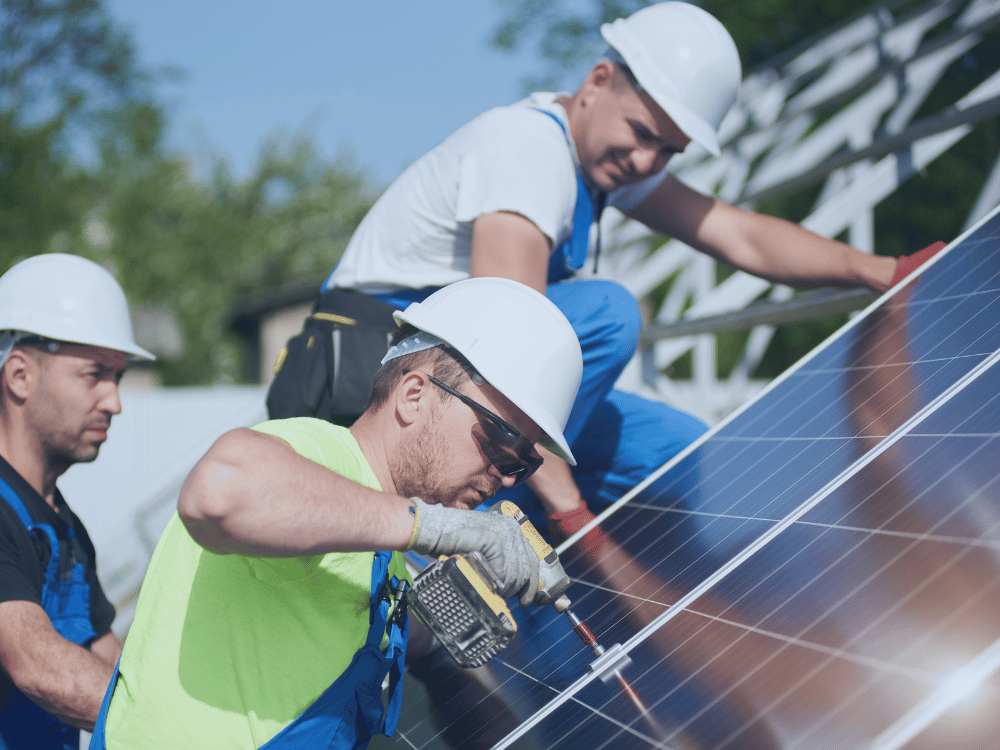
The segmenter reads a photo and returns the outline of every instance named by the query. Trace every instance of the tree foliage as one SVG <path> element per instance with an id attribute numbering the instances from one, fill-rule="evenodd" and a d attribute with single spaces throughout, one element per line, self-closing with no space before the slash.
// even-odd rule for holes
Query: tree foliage
<path id="1" fill-rule="evenodd" d="M 148 305 L 173 311 L 187 340 L 183 357 L 161 368 L 165 384 L 205 383 L 237 379 L 244 370 L 241 351 L 224 326 L 227 314 L 237 301 L 295 279 L 321 279 L 330 271 L 374 198 L 350 163 L 324 164 L 307 140 L 271 145 L 264 150 L 251 177 L 244 181 L 235 180 L 220 160 L 207 183 L 192 182 L 187 164 L 178 159 L 105 161 L 102 183 L 116 185 L 100 210 L 100 219 L 108 225 L 112 237 L 104 249 L 89 243 L 80 250 L 116 267 L 119 279 Z"/>
<path id="2" fill-rule="evenodd" d="M 67 126 L 78 125 L 93 133 L 95 119 L 125 103 L 148 99 L 151 75 L 137 65 L 133 48 L 126 33 L 117 28 L 98 0 L 2 0 L 0 7 L 0 108 L 15 115 L 16 124 L 22 127 L 41 122 L 59 122 L 65 135 Z"/>
<path id="3" fill-rule="evenodd" d="M 72 152 L 93 152 L 100 125 L 115 108 L 144 100 L 146 77 L 135 69 L 128 41 L 116 31 L 99 4 L 86 0 L 2 0 L 0 7 L 0 208 L 0 254 L 5 268 L 18 258 L 44 251 L 53 233 L 71 230 L 85 209 L 92 181 Z"/>
<path id="4" fill-rule="evenodd" d="M 192 165 L 164 146 L 164 130 L 170 113 L 154 98 L 153 83 L 169 71 L 150 72 L 139 65 L 129 36 L 117 27 L 98 0 L 0 0 L 0 272 L 27 256 L 56 250 L 89 257 L 115 272 L 134 309 L 153 309 L 176 321 L 184 341 L 183 350 L 160 358 L 159 367 L 164 384 L 195 384 L 236 380 L 244 370 L 241 351 L 223 326 L 227 313 L 238 299 L 291 280 L 321 278 L 331 269 L 374 198 L 356 169 L 346 160 L 326 164 L 305 139 L 268 143 L 248 179 L 235 179 L 221 159 L 215 161 L 208 180 L 192 178 Z"/>

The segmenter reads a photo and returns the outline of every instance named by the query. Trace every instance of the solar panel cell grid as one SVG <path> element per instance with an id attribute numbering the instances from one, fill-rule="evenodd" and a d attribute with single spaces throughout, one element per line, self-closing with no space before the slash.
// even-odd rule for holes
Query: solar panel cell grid
<path id="1" fill-rule="evenodd" d="M 694 453 L 601 523 L 613 542 L 594 560 L 571 548 L 562 557 L 574 582 L 568 593 L 602 644 L 624 643 L 633 662 L 623 671 L 656 718 L 647 720 L 617 687 L 587 675 L 592 658 L 552 609 L 517 612 L 521 629 L 517 642 L 484 670 L 505 712 L 492 718 L 482 702 L 468 713 L 507 735 L 496 747 L 853 748 L 937 747 L 996 748 L 1000 655 L 1000 508 L 996 467 L 1000 464 L 1000 219 L 994 215 L 912 283 L 842 331 L 729 422 L 708 435 Z M 419 719 L 426 726 L 449 723 L 443 712 Z M 488 746 L 468 734 L 459 747 Z"/>

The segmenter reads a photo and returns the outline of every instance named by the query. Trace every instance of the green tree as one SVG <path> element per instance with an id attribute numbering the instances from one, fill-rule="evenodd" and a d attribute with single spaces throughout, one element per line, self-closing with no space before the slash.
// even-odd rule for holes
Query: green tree
<path id="1" fill-rule="evenodd" d="M 241 350 L 223 328 L 226 315 L 236 300 L 291 280 L 321 278 L 331 268 L 374 198 L 353 165 L 344 159 L 330 165 L 319 158 L 307 139 L 266 146 L 250 179 L 237 180 L 217 158 L 208 180 L 193 180 L 187 160 L 167 150 L 163 137 L 169 114 L 153 95 L 153 83 L 171 71 L 149 72 L 139 64 L 132 43 L 97 0 L 0 0 L 0 272 L 25 256 L 52 251 L 72 252 L 95 260 L 116 273 L 134 308 L 152 308 L 174 317 L 184 337 L 184 351 L 157 363 L 165 385 L 197 384 L 237 380 L 244 371 Z"/>
<path id="2" fill-rule="evenodd" d="M 97 145 L 113 112 L 149 101 L 148 84 L 152 77 L 137 67 L 127 36 L 117 30 L 99 3 L 89 0 L 2 0 L 0 7 L 0 228 L 0 258 L 5 268 L 19 258 L 47 250 L 53 234 L 72 230 L 87 209 L 88 197 L 93 183 L 82 163 L 95 158 Z"/>
<path id="3" fill-rule="evenodd" d="M 99 183 L 110 188 L 96 216 L 108 227 L 108 242 L 101 248 L 81 236 L 80 251 L 116 268 L 120 281 L 146 304 L 173 313 L 186 339 L 183 355 L 162 363 L 160 371 L 165 385 L 201 384 L 238 381 L 244 371 L 244 353 L 225 327 L 226 316 L 236 301 L 295 280 L 316 280 L 317 286 L 343 252 L 348 240 L 375 197 L 358 172 L 346 159 L 329 165 L 319 158 L 309 140 L 297 140 L 287 144 L 272 143 L 263 150 L 252 176 L 243 182 L 234 178 L 221 161 L 217 161 L 210 179 L 203 184 L 189 179 L 189 165 L 177 157 L 112 153 L 104 158 Z"/>

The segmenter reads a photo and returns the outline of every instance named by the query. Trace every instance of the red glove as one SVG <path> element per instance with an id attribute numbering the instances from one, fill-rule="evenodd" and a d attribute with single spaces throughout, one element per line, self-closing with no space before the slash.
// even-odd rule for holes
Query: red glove
<path id="1" fill-rule="evenodd" d="M 565 540 L 585 526 L 595 518 L 585 503 L 571 511 L 552 514 L 549 518 L 549 527 L 552 534 L 561 541 Z M 602 549 L 608 540 L 600 526 L 596 526 L 586 533 L 578 543 L 580 550 L 591 565 L 595 563 L 600 559 Z"/>
<path id="2" fill-rule="evenodd" d="M 897 265 L 890 286 L 894 286 L 923 264 L 939 251 L 945 247 L 946 243 L 939 241 L 911 255 L 906 256 L 902 256 L 897 259 Z"/>

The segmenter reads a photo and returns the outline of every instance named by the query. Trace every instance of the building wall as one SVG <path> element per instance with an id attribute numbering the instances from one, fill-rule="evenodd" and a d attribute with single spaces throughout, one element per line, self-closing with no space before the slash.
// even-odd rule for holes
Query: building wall
<path id="1" fill-rule="evenodd" d="M 273 368 L 278 356 L 289 339 L 293 336 L 301 332 L 304 321 L 311 311 L 313 302 L 309 301 L 268 314 L 261 319 L 260 332 L 260 371 L 262 384 L 269 385 L 273 378 Z"/>

